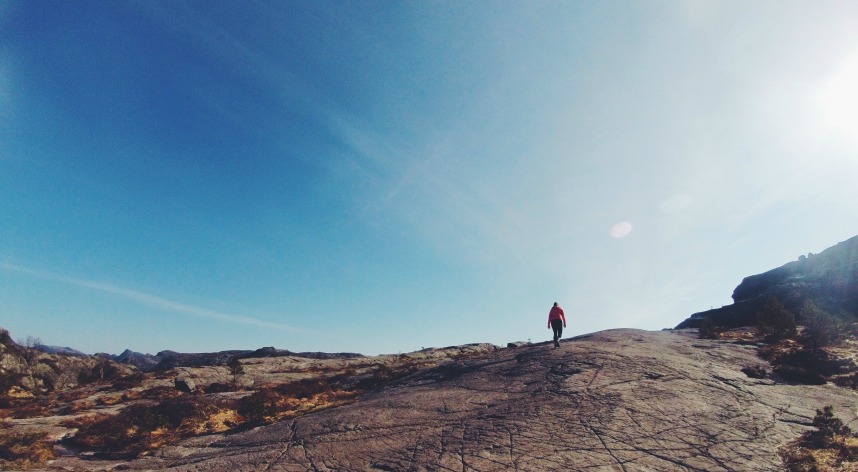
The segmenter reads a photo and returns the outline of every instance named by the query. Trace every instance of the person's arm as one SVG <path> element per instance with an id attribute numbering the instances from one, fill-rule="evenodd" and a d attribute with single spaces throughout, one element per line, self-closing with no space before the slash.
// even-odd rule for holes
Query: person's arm
<path id="1" fill-rule="evenodd" d="M 563 321 L 563 327 L 566 327 L 566 322 L 565 313 L 561 308 L 561 310 L 560 314 Z"/>

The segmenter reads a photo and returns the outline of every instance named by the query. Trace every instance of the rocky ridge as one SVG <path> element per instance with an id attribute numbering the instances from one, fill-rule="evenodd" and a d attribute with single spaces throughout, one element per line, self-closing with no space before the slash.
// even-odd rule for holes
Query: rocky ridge
<path id="1" fill-rule="evenodd" d="M 703 319 L 708 318 L 716 325 L 728 328 L 756 325 L 756 315 L 770 297 L 776 299 L 793 313 L 798 313 L 803 303 L 809 300 L 828 312 L 846 319 L 858 318 L 858 235 L 816 254 L 809 254 L 775 269 L 745 278 L 734 290 L 732 296 L 734 304 L 694 314 L 675 327 L 679 329 L 698 327 Z"/>

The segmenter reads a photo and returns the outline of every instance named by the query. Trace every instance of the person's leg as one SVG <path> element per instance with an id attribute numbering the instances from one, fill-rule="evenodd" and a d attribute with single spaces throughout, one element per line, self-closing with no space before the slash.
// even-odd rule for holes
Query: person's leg
<path id="1" fill-rule="evenodd" d="M 552 320 L 551 325 L 553 330 L 554 336 L 553 338 L 555 347 L 559 346 L 559 340 L 562 335 L 562 320 L 556 319 L 557 320 Z"/>

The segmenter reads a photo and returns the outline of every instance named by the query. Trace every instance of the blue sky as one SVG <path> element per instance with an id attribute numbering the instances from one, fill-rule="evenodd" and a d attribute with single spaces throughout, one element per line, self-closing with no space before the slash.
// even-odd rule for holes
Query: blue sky
<path id="1" fill-rule="evenodd" d="M 692 313 L 727 303 L 740 280 L 858 235 L 858 3 L 837 1 L 677 2 L 319 2 L 66 2 L 0 1 L 0 323 L 18 339 L 27 335 L 90 352 L 247 349 L 273 345 L 284 349 L 389 353 L 465 343 L 549 339 L 545 316 L 555 300 L 567 309 L 570 335 L 617 327 L 656 329 L 673 326 Z"/>

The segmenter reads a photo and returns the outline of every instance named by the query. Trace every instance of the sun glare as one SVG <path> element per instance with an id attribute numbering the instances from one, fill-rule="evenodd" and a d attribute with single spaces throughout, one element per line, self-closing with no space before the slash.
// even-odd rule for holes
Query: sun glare
<path id="1" fill-rule="evenodd" d="M 828 129 L 838 134 L 838 137 L 844 137 L 858 141 L 858 52 L 844 59 L 832 77 L 825 82 L 820 93 L 820 101 L 822 116 Z"/>

